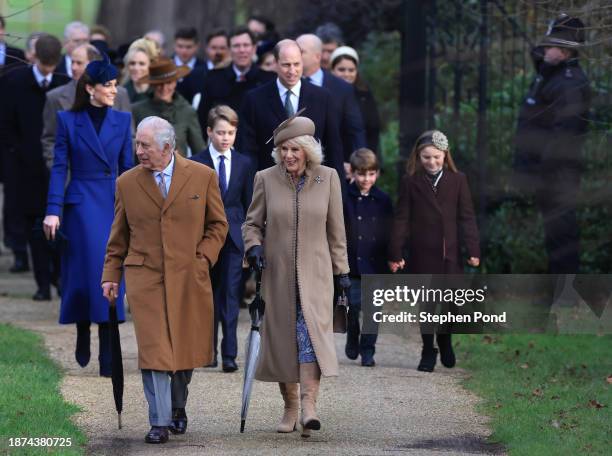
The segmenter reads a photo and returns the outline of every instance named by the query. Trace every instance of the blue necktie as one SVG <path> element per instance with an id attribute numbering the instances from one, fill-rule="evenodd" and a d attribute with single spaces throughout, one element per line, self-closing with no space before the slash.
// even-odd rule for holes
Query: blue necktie
<path id="1" fill-rule="evenodd" d="M 226 177 L 225 164 L 224 162 L 226 158 L 224 155 L 220 155 L 219 158 L 220 159 L 219 164 L 218 175 L 219 173 L 219 184 L 222 198 L 224 196 L 227 190 L 227 184 Z"/>

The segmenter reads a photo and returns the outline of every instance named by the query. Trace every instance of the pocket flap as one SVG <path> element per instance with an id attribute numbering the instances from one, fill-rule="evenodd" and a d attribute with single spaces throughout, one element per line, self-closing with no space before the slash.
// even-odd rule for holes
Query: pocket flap
<path id="1" fill-rule="evenodd" d="M 75 204 L 80 203 L 83 199 L 83 194 L 79 193 L 69 193 L 65 195 L 64 199 L 64 203 L 67 204 Z"/>
<path id="2" fill-rule="evenodd" d="M 142 255 L 134 254 L 130 254 L 125 258 L 124 262 L 124 266 L 142 266 L 144 263 L 145 257 Z"/>

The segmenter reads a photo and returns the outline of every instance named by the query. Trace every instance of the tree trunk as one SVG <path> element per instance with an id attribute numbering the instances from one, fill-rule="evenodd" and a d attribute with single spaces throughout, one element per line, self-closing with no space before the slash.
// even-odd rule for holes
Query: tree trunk
<path id="1" fill-rule="evenodd" d="M 165 49 L 168 55 L 172 55 L 172 47 L 173 35 L 177 28 L 187 26 L 197 27 L 202 43 L 205 39 L 206 35 L 215 29 L 220 27 L 228 29 L 233 26 L 236 12 L 236 0 L 230 0 L 129 0 L 105 0 L 100 2 L 97 18 L 97 22 L 103 24 L 109 28 L 113 38 L 113 47 L 130 42 L 152 29 L 157 29 L 164 33 L 166 40 Z"/>

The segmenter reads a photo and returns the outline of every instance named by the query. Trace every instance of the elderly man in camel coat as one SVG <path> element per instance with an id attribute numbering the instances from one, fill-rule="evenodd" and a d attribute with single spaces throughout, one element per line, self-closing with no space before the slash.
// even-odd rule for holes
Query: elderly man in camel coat
<path id="1" fill-rule="evenodd" d="M 149 405 L 149 418 L 152 428 L 144 439 L 148 443 L 166 443 L 169 430 L 174 433 L 184 433 L 187 425 L 185 410 L 188 383 L 193 369 L 211 363 L 213 356 L 213 301 L 209 270 L 215 263 L 225 240 L 228 228 L 216 175 L 209 167 L 182 158 L 175 150 L 176 139 L 173 127 L 165 120 L 152 116 L 142 120 L 137 129 L 136 144 L 140 165 L 125 173 L 117 180 L 115 216 L 108 242 L 102 280 L 103 294 L 111 300 L 116 295 L 123 270 L 138 344 L 139 367 L 142 371 L 145 394 Z"/>

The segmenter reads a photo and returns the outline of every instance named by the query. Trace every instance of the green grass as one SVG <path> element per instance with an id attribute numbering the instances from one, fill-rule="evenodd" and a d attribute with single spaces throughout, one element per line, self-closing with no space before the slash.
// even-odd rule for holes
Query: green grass
<path id="1" fill-rule="evenodd" d="M 7 23 L 6 32 L 11 35 L 6 37 L 6 41 L 12 45 L 23 49 L 25 45 L 25 39 L 30 33 L 42 31 L 53 34 L 59 38 L 63 39 L 63 30 L 66 24 L 76 19 L 93 26 L 98 8 L 99 0 L 42 0 L 0 0 L 0 14 L 6 17 Z"/>
<path id="2" fill-rule="evenodd" d="M 34 454 L 84 454 L 86 439 L 83 433 L 70 421 L 70 417 L 80 409 L 76 406 L 65 402 L 59 391 L 61 376 L 58 366 L 46 356 L 41 337 L 33 332 L 22 330 L 9 325 L 0 325 L 0 455 L 5 453 L 29 455 Z M 9 447 L 9 437 L 50 437 L 71 438 L 72 447 Z"/>
<path id="3" fill-rule="evenodd" d="M 492 417 L 491 424 L 494 432 L 490 440 L 504 444 L 511 455 L 548 455 L 609 454 L 612 447 L 612 336 L 578 335 L 507 335 L 503 336 L 462 335 L 455 338 L 460 366 L 467 369 L 471 374 L 465 385 L 484 399 L 481 411 Z"/>

